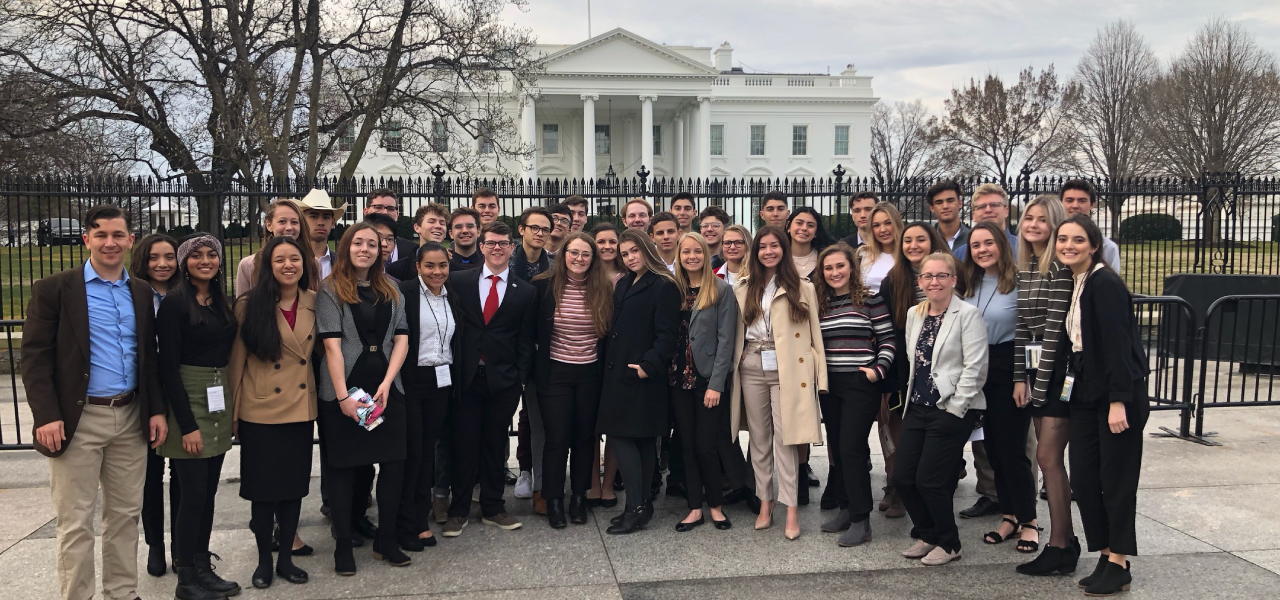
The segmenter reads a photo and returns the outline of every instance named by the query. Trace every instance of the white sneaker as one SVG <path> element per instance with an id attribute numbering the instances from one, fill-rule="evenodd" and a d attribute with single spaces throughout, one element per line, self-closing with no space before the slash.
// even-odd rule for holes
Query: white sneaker
<path id="1" fill-rule="evenodd" d="M 531 472 L 527 471 L 520 471 L 514 490 L 514 497 L 521 499 L 528 499 L 532 497 L 533 493 L 533 480 Z"/>
<path id="2" fill-rule="evenodd" d="M 935 547 L 925 556 L 920 559 L 923 565 L 930 566 L 940 566 L 962 558 L 960 550 L 953 552 L 949 552 L 940 547 Z"/>

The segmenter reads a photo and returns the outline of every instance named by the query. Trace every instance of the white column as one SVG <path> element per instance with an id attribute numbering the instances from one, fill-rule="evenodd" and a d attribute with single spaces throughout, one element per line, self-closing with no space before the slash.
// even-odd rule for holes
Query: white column
<path id="1" fill-rule="evenodd" d="M 684 137 L 685 120 L 683 115 L 676 117 L 674 130 L 675 132 L 673 166 L 673 177 L 684 177 L 684 162 L 685 158 L 684 145 L 685 135 Z"/>
<path id="2" fill-rule="evenodd" d="M 642 101 L 641 122 L 641 141 L 642 145 L 641 154 L 641 164 L 651 172 L 654 170 L 653 131 L 653 102 L 657 100 L 657 95 L 643 95 L 638 97 Z"/>
<path id="3" fill-rule="evenodd" d="M 583 175 L 584 179 L 596 179 L 595 126 L 595 111 L 594 102 L 599 99 L 599 95 L 584 95 L 579 96 L 583 101 Z"/>
<path id="4" fill-rule="evenodd" d="M 526 148 L 532 147 L 533 151 L 529 158 L 523 162 L 522 177 L 527 179 L 536 177 L 537 169 L 538 137 L 537 138 L 535 103 L 533 97 L 525 96 L 522 101 L 521 131 L 522 142 Z"/>
<path id="5" fill-rule="evenodd" d="M 711 164 L 710 155 L 710 140 L 711 120 L 710 113 L 712 97 L 708 96 L 699 96 L 698 149 L 698 176 L 705 180 L 710 177 Z"/>

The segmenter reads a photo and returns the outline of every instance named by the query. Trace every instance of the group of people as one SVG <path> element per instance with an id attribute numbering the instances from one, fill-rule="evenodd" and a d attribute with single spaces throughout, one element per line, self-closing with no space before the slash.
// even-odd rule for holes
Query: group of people
<path id="1" fill-rule="evenodd" d="M 492 189 L 476 190 L 470 207 L 422 206 L 413 217 L 416 242 L 396 236 L 400 202 L 389 188 L 369 193 L 363 220 L 346 228 L 334 248 L 328 241 L 347 205 L 334 206 L 324 190 L 272 203 L 265 213 L 266 243 L 234 269 L 234 296 L 227 296 L 228 256 L 216 237 L 198 233 L 181 240 L 155 233 L 135 242 L 128 215 L 117 206 L 94 206 L 83 218 L 87 263 L 35 282 L 24 328 L 22 368 L 38 451 L 50 457 L 62 598 L 94 595 L 93 522 L 97 493 L 102 488 L 103 589 L 110 600 L 136 596 L 136 522 L 141 515 L 152 576 L 176 570 L 178 600 L 219 600 L 242 591 L 215 571 L 210 539 L 223 460 L 234 439 L 240 441 L 240 497 L 250 501 L 259 559 L 252 586 L 309 580 L 292 558 L 314 552 L 296 532 L 303 498 L 310 493 L 313 437 L 319 427 L 322 510 L 331 521 L 336 573 L 355 575 L 354 548 L 371 538 L 373 557 L 399 567 L 442 537 L 461 536 L 478 501 L 480 523 L 508 531 L 523 526 L 506 508 L 510 428 L 519 408 L 516 490 L 554 530 L 588 522 L 590 508 L 626 502 L 606 533 L 626 535 L 649 526 L 667 461 L 667 495 L 686 497 L 689 512 L 673 526 L 684 533 L 707 523 L 729 530 L 725 505 L 744 501 L 756 516 L 754 529 L 769 529 L 781 503 L 786 540 L 801 536 L 799 512 L 817 481 L 808 464 L 811 444 L 830 443 L 830 470 L 821 508 L 838 512 L 821 526 L 844 548 L 872 541 L 871 427 L 877 425 L 888 484 L 877 510 L 913 521 L 907 558 L 938 566 L 962 557 L 952 498 L 965 472 L 964 445 L 972 443 L 982 498 L 960 516 L 1002 515 L 1001 524 L 981 540 L 1038 556 L 1016 568 L 1027 575 L 1073 574 L 1083 548 L 1073 531 L 1071 501 L 1078 503 L 1088 547 L 1102 558 L 1080 585 L 1092 597 L 1129 589 L 1148 370 L 1114 245 L 1089 218 L 1097 192 L 1079 179 L 1025 205 L 1011 234 L 1009 197 L 998 185 L 981 185 L 971 195 L 972 228 L 961 223 L 965 192 L 948 179 L 925 194 L 936 221 L 904 223 L 897 207 L 863 191 L 847 202 L 857 231 L 836 242 L 820 213 L 773 191 L 762 196 L 754 234 L 716 205 L 698 211 L 694 195 L 678 192 L 660 213 L 639 197 L 622 207 L 623 229 L 604 221 L 587 231 L 588 202 L 581 196 L 521 212 L 513 232 Z M 1052 531 L 1041 549 L 1036 511 L 1037 470 L 1043 473 Z M 169 463 L 170 539 L 166 553 L 163 477 Z M 364 514 L 376 499 L 378 525 Z M 745 456 L 738 433 L 749 432 Z"/>

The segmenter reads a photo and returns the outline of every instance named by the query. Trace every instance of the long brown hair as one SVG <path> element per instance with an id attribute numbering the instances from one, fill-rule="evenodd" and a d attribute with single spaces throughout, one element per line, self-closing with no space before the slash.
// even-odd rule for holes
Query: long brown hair
<path id="1" fill-rule="evenodd" d="M 306 219 L 301 207 L 294 199 L 280 199 L 270 204 L 264 216 L 264 245 L 254 256 L 253 261 L 255 273 L 263 271 L 263 262 L 269 260 L 264 254 L 266 244 L 276 237 L 276 233 L 266 230 L 265 223 L 271 223 L 277 210 L 283 207 L 294 211 L 299 220 L 299 232 L 296 238 L 304 262 L 313 266 L 315 275 L 306 279 L 307 283 L 302 289 L 318 290 L 320 282 L 319 272 L 319 264 L 314 255 L 310 241 L 311 235 L 306 224 Z M 256 276 L 250 283 L 250 288 L 257 283 L 258 279 Z"/>
<path id="2" fill-rule="evenodd" d="M 782 252 L 781 260 L 775 269 L 778 287 L 784 290 L 789 307 L 790 316 L 793 323 L 801 323 L 807 319 L 808 309 L 800 300 L 801 280 L 792 260 L 789 239 L 780 227 L 765 226 L 757 231 L 746 256 L 748 277 L 746 305 L 743 311 L 744 324 L 749 325 L 763 315 L 762 300 L 763 292 L 768 283 L 765 266 L 760 262 L 758 248 L 765 237 L 772 236 L 778 241 Z"/>
<path id="3" fill-rule="evenodd" d="M 660 258 L 655 244 L 645 231 L 635 228 L 630 228 L 619 234 L 619 255 L 623 243 L 632 242 L 641 252 L 647 270 L 657 276 L 667 278 L 676 284 L 682 298 L 685 293 L 685 288 L 682 282 L 675 278 Z M 625 273 L 632 274 L 629 268 L 625 268 Z"/>
<path id="4" fill-rule="evenodd" d="M 339 299 L 348 304 L 355 304 L 359 302 L 355 269 L 350 259 L 350 250 L 355 233 L 366 230 L 374 232 L 375 238 L 379 238 L 377 231 L 370 223 L 362 221 L 349 227 L 340 240 L 329 280 L 329 285 Z M 399 291 L 385 274 L 380 246 L 368 273 L 369 282 L 378 302 L 390 301 L 399 302 Z"/>
<path id="5" fill-rule="evenodd" d="M 569 244 L 574 241 L 586 242 L 593 254 L 585 278 L 585 291 L 584 306 L 590 315 L 596 336 L 602 337 L 608 334 L 612 324 L 613 296 L 614 284 L 604 269 L 603 263 L 599 255 L 599 250 L 591 236 L 585 233 L 577 232 L 566 237 L 549 270 L 534 277 L 532 281 L 551 280 L 552 293 L 558 310 L 563 304 L 564 291 L 568 285 L 569 273 L 567 265 L 567 252 Z"/>
<path id="6" fill-rule="evenodd" d="M 824 273 L 824 264 L 827 257 L 838 254 L 842 254 L 848 263 L 851 271 L 849 283 L 849 291 L 851 303 L 855 306 L 863 306 L 870 292 L 862 280 L 861 273 L 854 260 L 854 250 L 847 243 L 840 241 L 824 249 L 819 255 L 817 261 L 817 274 L 813 282 L 819 306 L 818 310 L 820 316 L 825 316 L 830 302 L 836 296 L 835 291 L 826 281 Z"/>
<path id="7" fill-rule="evenodd" d="M 681 235 L 677 247 L 677 255 L 675 267 L 676 280 L 683 282 L 687 287 L 699 287 L 699 292 L 693 306 L 683 306 L 684 302 L 682 299 L 682 308 L 704 310 L 715 305 L 718 300 L 719 295 L 716 284 L 718 278 L 711 266 L 711 253 L 705 238 L 698 233 L 692 232 Z M 698 281 L 694 281 L 679 259 L 680 248 L 686 239 L 692 240 L 700 246 L 705 256 Z"/>
<path id="8" fill-rule="evenodd" d="M 136 244 L 132 253 L 129 271 L 131 277 L 135 277 L 143 281 L 152 282 L 148 267 L 151 249 L 156 243 L 168 243 L 175 253 L 175 264 L 174 275 L 180 274 L 176 264 L 176 253 L 179 243 L 172 237 L 162 233 L 153 233 L 144 237 Z M 171 277 L 171 282 L 176 283 Z"/>
<path id="9" fill-rule="evenodd" d="M 973 225 L 969 235 L 972 239 L 972 233 L 981 230 L 986 231 L 992 236 L 999 251 L 999 256 L 996 266 L 998 273 L 997 294 L 1007 294 L 1014 290 L 1017 284 L 1015 262 L 1012 256 L 1012 248 L 1008 242 L 1007 234 L 992 222 L 981 222 Z M 985 270 L 976 264 L 973 254 L 972 246 L 970 244 L 960 272 L 967 273 L 967 285 L 961 293 L 963 297 L 972 297 L 983 282 Z"/>
<path id="10" fill-rule="evenodd" d="M 892 319 L 896 327 L 900 329 L 904 328 L 909 310 L 917 304 L 915 293 L 917 279 L 910 262 L 904 254 L 902 239 L 907 231 L 917 227 L 922 228 L 927 234 L 930 240 L 930 254 L 949 250 L 945 240 L 934 227 L 924 221 L 915 221 L 905 226 L 901 233 L 894 264 L 887 277 L 894 291 L 894 295 L 890 309 Z"/>

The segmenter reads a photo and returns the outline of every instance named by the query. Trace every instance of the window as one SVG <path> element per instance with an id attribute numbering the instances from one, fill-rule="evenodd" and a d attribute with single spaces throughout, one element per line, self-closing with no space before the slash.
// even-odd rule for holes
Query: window
<path id="1" fill-rule="evenodd" d="M 610 154 L 611 148 L 610 129 L 610 125 L 595 125 L 595 150 L 597 155 L 605 155 Z"/>
<path id="2" fill-rule="evenodd" d="M 656 156 L 662 156 L 662 139 L 661 132 L 662 134 L 661 126 L 657 125 L 652 125 L 653 143 L 653 154 Z"/>
<path id="3" fill-rule="evenodd" d="M 849 134 L 850 126 L 846 125 L 840 125 L 835 127 L 835 136 L 834 155 L 841 156 L 849 155 Z"/>
<path id="4" fill-rule="evenodd" d="M 755 156 L 763 156 L 765 153 L 765 125 L 750 125 L 750 155 Z"/>
<path id="5" fill-rule="evenodd" d="M 437 120 L 432 123 L 431 151 L 436 152 L 448 152 L 448 132 L 446 124 L 442 121 Z"/>
<path id="6" fill-rule="evenodd" d="M 338 141 L 338 147 L 339 151 L 348 152 L 353 150 L 355 143 L 355 134 L 353 125 L 348 125 L 343 129 Z"/>
<path id="7" fill-rule="evenodd" d="M 391 152 L 401 152 L 403 148 L 403 130 L 401 122 L 397 121 L 388 121 L 383 128 L 382 137 L 382 147 Z"/>
<path id="8" fill-rule="evenodd" d="M 481 124 L 479 128 L 478 146 L 478 150 L 481 155 L 489 155 L 494 153 L 494 143 L 491 136 L 491 129 L 489 125 L 485 124 Z"/>
<path id="9" fill-rule="evenodd" d="M 710 152 L 712 156 L 724 156 L 724 125 L 720 124 L 712 124 L 710 131 Z"/>
<path id="10" fill-rule="evenodd" d="M 544 124 L 542 126 L 542 153 L 545 155 L 556 155 L 560 154 L 558 124 Z"/>
<path id="11" fill-rule="evenodd" d="M 797 125 L 793 127 L 792 156 L 803 156 L 807 155 L 807 125 Z"/>

